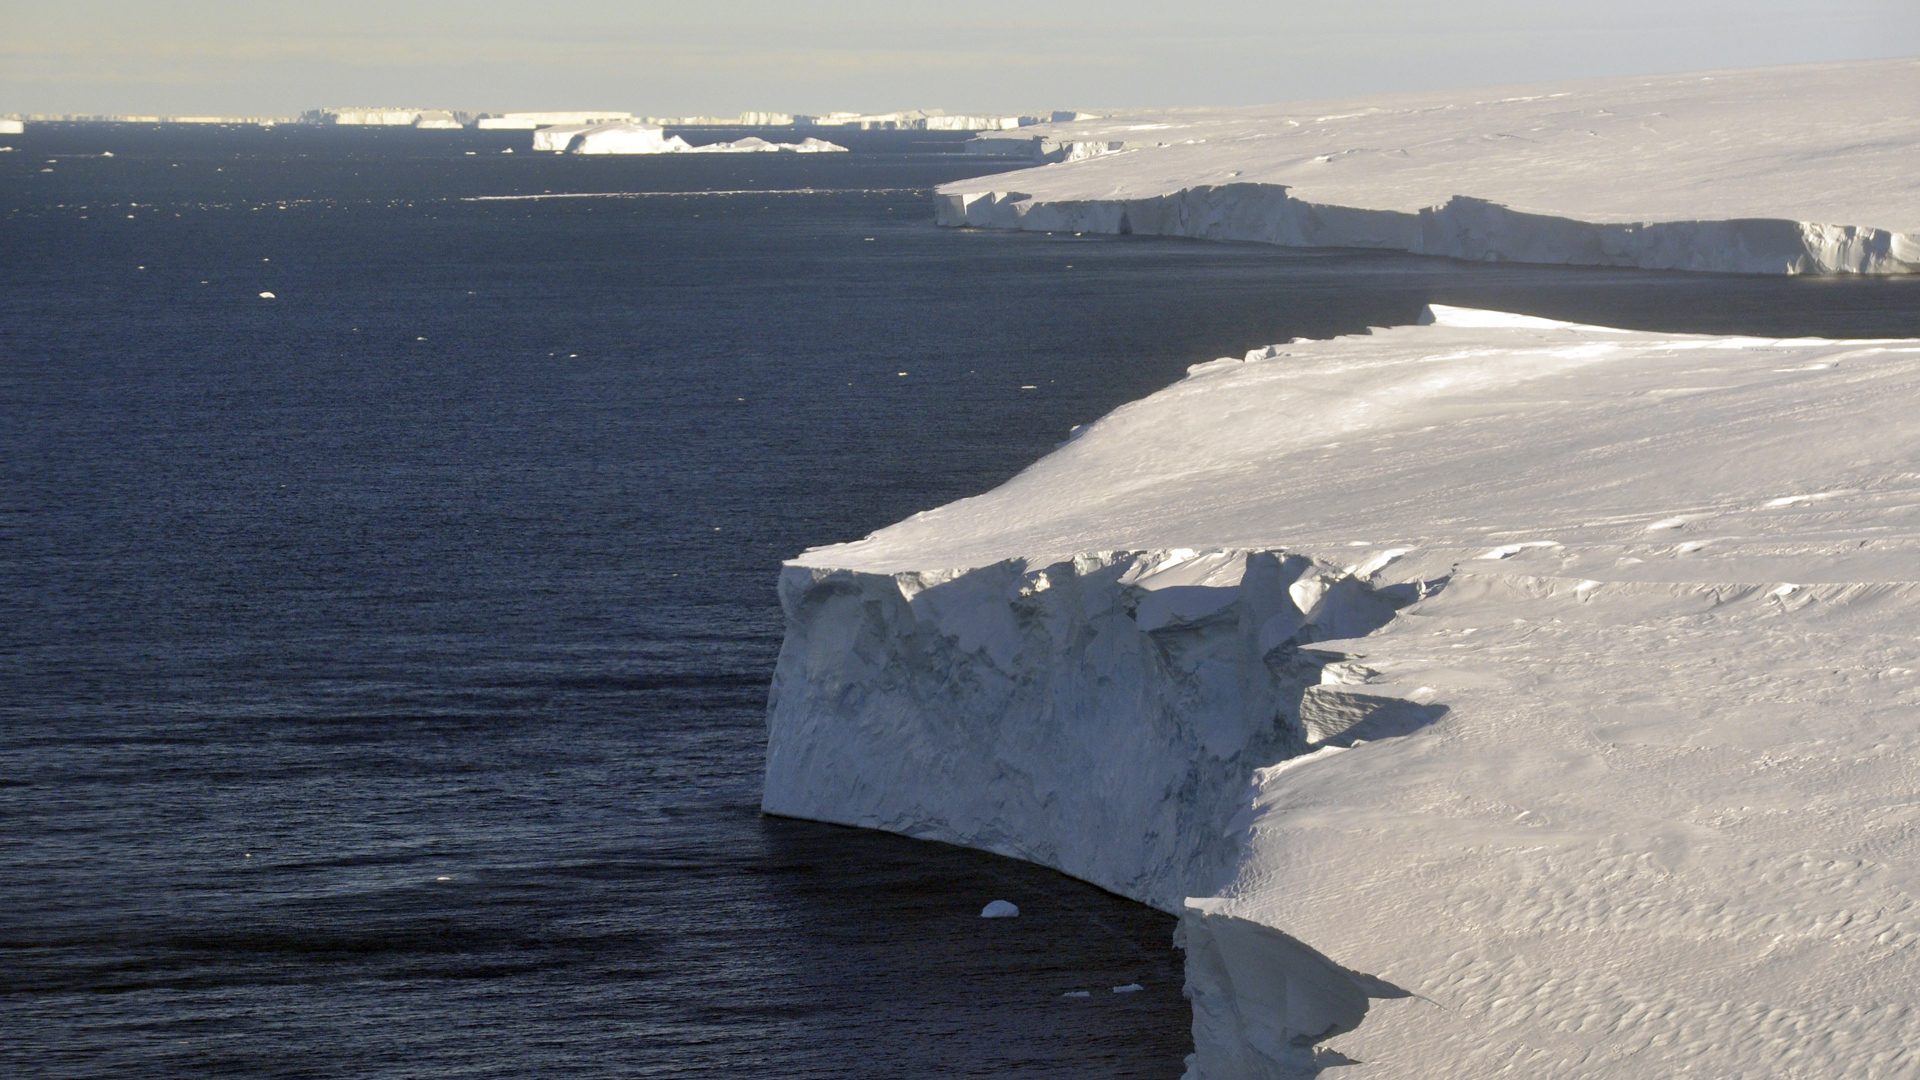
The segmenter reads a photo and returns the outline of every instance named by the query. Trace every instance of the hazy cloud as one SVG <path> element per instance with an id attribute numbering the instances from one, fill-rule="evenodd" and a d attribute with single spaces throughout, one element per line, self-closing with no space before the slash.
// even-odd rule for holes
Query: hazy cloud
<path id="1" fill-rule="evenodd" d="M 914 2 L 773 3 L 768 0 L 718 0 L 702 4 L 576 2 L 559 4 L 350 2 L 310 5 L 184 0 L 162 6 L 102 0 L 52 4 L 5 0 L 0 5 L 0 111 L 291 112 L 325 103 L 384 103 L 463 108 L 615 107 L 656 114 L 928 107 L 1001 110 L 1134 104 L 1240 104 L 1408 89 L 1920 53 L 1920 3 L 1908 0 L 1643 0 L 1569 4 L 1514 0 L 1287 2 L 1196 0 L 1188 3 Z"/>

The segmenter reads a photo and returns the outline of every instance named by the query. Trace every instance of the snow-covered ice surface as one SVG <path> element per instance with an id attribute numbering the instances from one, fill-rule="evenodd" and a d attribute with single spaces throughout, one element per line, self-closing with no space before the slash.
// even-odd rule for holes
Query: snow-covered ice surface
<path id="1" fill-rule="evenodd" d="M 1197 366 L 1181 383 L 1110 413 L 999 489 L 907 519 L 862 541 L 808 551 L 782 571 L 789 632 L 772 689 L 766 809 L 968 844 L 1050 865 L 1181 916 L 1196 1043 L 1190 1078 L 1277 1077 L 1338 1065 L 1346 1077 L 1890 1077 L 1920 1074 L 1920 496 L 1920 341 L 1773 340 L 1622 331 L 1439 307 L 1432 324 L 1284 344 Z"/>
<path id="2" fill-rule="evenodd" d="M 1030 154 L 1059 164 L 943 186 L 937 205 L 941 223 L 1054 231 L 1131 232 L 1311 246 L 1375 247 L 1463 258 L 1741 272 L 1914 272 L 1920 265 L 1920 59 L 1903 59 L 1417 94 L 1241 109 L 1136 111 L 982 137 L 976 150 Z"/>

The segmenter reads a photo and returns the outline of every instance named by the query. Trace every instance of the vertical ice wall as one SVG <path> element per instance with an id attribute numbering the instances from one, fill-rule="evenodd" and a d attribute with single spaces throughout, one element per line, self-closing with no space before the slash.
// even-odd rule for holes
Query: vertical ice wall
<path id="1" fill-rule="evenodd" d="M 1460 196 L 1416 212 L 1339 205 L 1296 199 L 1285 185 L 1266 183 L 1196 185 L 1163 195 L 1129 198 L 1048 200 L 1017 191 L 948 192 L 935 196 L 936 222 L 941 225 L 1001 228 L 1028 231 L 1155 235 L 1304 247 L 1344 247 L 1392 250 L 1470 260 L 1776 274 L 1829 273 L 1899 274 L 1920 271 L 1920 236 L 1864 226 L 1832 225 L 1775 218 L 1700 219 L 1643 223 L 1596 223 L 1560 216 L 1526 213 L 1483 199 Z"/>

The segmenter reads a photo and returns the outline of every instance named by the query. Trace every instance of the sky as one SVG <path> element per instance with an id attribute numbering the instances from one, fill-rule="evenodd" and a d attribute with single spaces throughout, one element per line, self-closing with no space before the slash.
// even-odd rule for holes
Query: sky
<path id="1" fill-rule="evenodd" d="M 459 0 L 144 0 L 0 0 L 0 112 L 288 115 L 319 106 L 380 105 L 473 110 L 614 109 L 655 116 L 730 115 L 746 109 L 809 113 L 930 108 L 961 112 L 1253 104 L 1424 89 L 1853 59 L 1920 55 L 1920 0 L 1124 0 L 1120 2 L 901 0 L 707 0 L 701 3 Z"/>

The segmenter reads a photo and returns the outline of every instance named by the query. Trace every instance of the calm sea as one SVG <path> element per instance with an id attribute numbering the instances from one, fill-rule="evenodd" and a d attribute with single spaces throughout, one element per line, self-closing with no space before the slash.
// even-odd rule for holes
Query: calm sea
<path id="1" fill-rule="evenodd" d="M 1016 163 L 957 155 L 954 137 L 854 134 L 849 155 L 596 159 L 529 154 L 525 134 L 51 126 L 0 138 L 0 176 L 0 1073 L 24 1077 L 354 1076 L 1177 1077 L 1189 1038 L 1169 918 L 1050 872 L 966 850 L 758 815 L 765 695 L 782 628 L 772 586 L 781 559 L 1000 483 L 1084 422 L 1174 380 L 1188 364 L 1270 342 L 1410 321 L 1428 298 L 1636 326 L 1781 334 L 1920 335 L 1920 282 L 1804 281 L 1475 266 L 1388 255 L 934 229 L 926 189 Z M 980 906 L 1000 897 L 1021 905 L 1020 919 L 981 921 Z"/>

